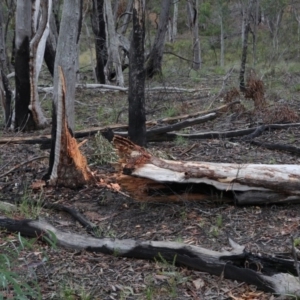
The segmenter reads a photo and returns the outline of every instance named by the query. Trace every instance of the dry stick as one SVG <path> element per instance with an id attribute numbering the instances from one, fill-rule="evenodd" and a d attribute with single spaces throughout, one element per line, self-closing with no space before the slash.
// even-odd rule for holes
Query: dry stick
<path id="1" fill-rule="evenodd" d="M 23 166 L 33 161 L 40 159 L 48 158 L 50 156 L 38 156 L 40 157 L 36 157 L 24 162 L 23 162 L 12 168 L 8 171 L 0 175 L 0 179 L 1 178 L 5 176 L 14 171 L 22 166 Z"/>
<path id="2" fill-rule="evenodd" d="M 225 87 L 226 83 L 226 82 L 230 77 L 234 69 L 234 67 L 232 67 L 223 78 L 223 81 L 222 86 L 217 95 L 215 96 L 210 104 L 207 109 L 210 109 L 213 104 L 217 98 L 221 95 Z"/>

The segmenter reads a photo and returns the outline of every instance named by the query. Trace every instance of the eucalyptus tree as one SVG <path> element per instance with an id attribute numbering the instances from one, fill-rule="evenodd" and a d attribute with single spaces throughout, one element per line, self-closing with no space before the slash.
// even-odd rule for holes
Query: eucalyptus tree
<path id="1" fill-rule="evenodd" d="M 38 97 L 37 84 L 39 74 L 42 64 L 45 48 L 46 41 L 49 33 L 49 17 L 51 10 L 52 0 L 29 1 L 17 0 L 15 36 L 15 83 L 16 87 L 15 106 L 15 114 L 14 125 L 16 130 L 27 130 L 45 127 L 48 123 L 42 111 Z"/>
<path id="2" fill-rule="evenodd" d="M 9 70 L 8 68 L 9 64 L 6 53 L 5 32 L 5 28 L 3 17 L 2 9 L 0 9 L 0 101 L 3 108 L 4 114 L 4 127 L 7 128 L 9 127 L 11 123 L 12 111 L 11 105 L 12 93 L 10 85 L 7 76 Z"/>
<path id="3" fill-rule="evenodd" d="M 169 19 L 172 0 L 161 0 L 161 6 L 158 26 L 153 45 L 147 58 L 146 63 L 146 75 L 150 78 L 157 74 L 161 74 L 162 70 L 162 64 L 163 54 L 165 43 L 165 38 L 167 31 Z"/>
<path id="4" fill-rule="evenodd" d="M 145 30 L 145 0 L 134 0 L 133 7 L 133 16 L 132 14 L 133 26 L 129 57 L 129 90 L 128 94 L 129 108 L 129 138 L 135 143 L 141 146 L 146 146 L 146 127 L 145 123 L 146 119 L 145 114 L 145 79 L 144 56 Z"/>
<path id="5" fill-rule="evenodd" d="M 61 185 L 69 187 L 78 187 L 84 184 L 92 178 L 92 176 L 87 166 L 85 158 L 81 155 L 78 145 L 73 137 L 74 127 L 74 108 L 75 88 L 77 67 L 78 55 L 78 45 L 82 21 L 82 0 L 64 0 L 55 60 L 52 122 L 52 141 L 49 164 L 49 168 L 47 176 L 51 185 Z"/>

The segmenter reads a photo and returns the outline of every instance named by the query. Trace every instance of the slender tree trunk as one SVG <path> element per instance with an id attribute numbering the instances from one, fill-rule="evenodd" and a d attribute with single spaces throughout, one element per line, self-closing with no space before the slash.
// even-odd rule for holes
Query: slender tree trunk
<path id="1" fill-rule="evenodd" d="M 129 90 L 128 94 L 129 106 L 129 127 L 128 131 L 130 139 L 135 143 L 141 146 L 146 146 L 146 128 L 145 124 L 146 120 L 145 113 L 145 80 L 144 57 L 145 24 L 145 0 L 134 0 L 133 11 L 133 30 L 130 49 L 129 62 Z"/>
<path id="2" fill-rule="evenodd" d="M 146 76 L 150 78 L 157 74 L 161 74 L 162 70 L 162 61 L 165 42 L 165 37 L 167 30 L 168 23 L 170 11 L 171 3 L 172 0 L 162 0 L 162 2 L 159 20 L 158 29 L 155 38 L 154 43 L 146 62 Z"/>
<path id="3" fill-rule="evenodd" d="M 30 88 L 29 65 L 30 52 L 29 49 L 29 44 L 31 36 L 31 5 L 22 0 L 17 1 L 16 19 L 15 42 L 15 84 L 16 88 L 15 103 L 15 122 L 14 126 L 16 130 L 33 129 L 35 128 L 34 120 L 30 114 L 28 107 L 30 103 Z"/>
<path id="4" fill-rule="evenodd" d="M 9 73 L 8 64 L 6 53 L 6 48 L 4 36 L 4 27 L 2 11 L 0 11 L 0 101 L 2 105 L 4 113 L 5 118 L 4 121 L 4 126 L 5 128 L 9 128 L 11 124 L 12 112 L 11 104 L 12 94 L 10 85 L 8 80 L 6 76 Z"/>
<path id="5" fill-rule="evenodd" d="M 123 22 L 119 32 L 121 32 L 122 35 L 125 35 L 126 32 L 131 19 L 132 14 L 133 0 L 128 0 L 127 4 L 126 11 L 124 14 L 123 18 Z"/>
<path id="6" fill-rule="evenodd" d="M 105 10 L 105 15 L 106 15 L 105 19 L 107 31 L 108 59 L 105 68 L 107 78 L 111 81 L 115 75 L 117 86 L 124 86 L 124 80 L 121 61 L 120 57 L 119 48 L 119 41 L 118 37 L 116 33 L 111 4 L 111 0 L 104 0 Z"/>
<path id="7" fill-rule="evenodd" d="M 95 37 L 96 62 L 96 74 L 98 82 L 102 84 L 106 83 L 105 73 L 104 70 L 107 60 L 106 34 L 105 26 L 104 13 L 104 0 L 93 0 L 93 9 L 91 17 L 92 23 L 92 27 Z"/>
<path id="8" fill-rule="evenodd" d="M 222 13 L 219 14 L 220 24 L 220 43 L 221 47 L 220 52 L 220 66 L 223 67 L 224 67 L 224 54 L 225 50 L 224 39 L 224 29 L 223 18 Z"/>
<path id="9" fill-rule="evenodd" d="M 78 45 L 82 22 L 82 0 L 65 0 L 64 2 L 57 47 L 56 54 L 54 76 L 54 104 L 57 105 L 57 93 L 59 77 L 58 66 L 60 66 L 64 73 L 66 84 L 66 110 L 69 128 L 73 131 L 75 122 L 74 111 L 74 104 L 76 80 L 76 75 L 77 69 L 76 67 L 78 59 Z"/>
<path id="10" fill-rule="evenodd" d="M 52 77 L 54 76 L 54 68 L 56 51 L 58 36 L 58 32 L 56 16 L 56 12 L 58 8 L 59 4 L 59 0 L 53 0 L 52 7 L 52 13 L 50 14 L 49 27 L 49 35 L 46 42 L 44 57 L 45 62 Z"/>
<path id="11" fill-rule="evenodd" d="M 172 37 L 171 42 L 175 42 L 175 41 L 177 34 L 177 29 L 178 13 L 178 0 L 174 0 L 173 6 L 174 5 L 173 9 L 173 13 L 172 28 Z"/>
<path id="12" fill-rule="evenodd" d="M 241 69 L 240 67 L 239 83 L 240 89 L 243 93 L 246 89 L 245 84 L 245 72 L 247 56 L 248 44 L 248 37 L 250 29 L 250 18 L 251 10 L 253 3 L 256 0 L 249 0 L 248 3 L 247 8 L 245 9 L 243 21 L 244 25 L 244 33 L 243 37 L 244 37 L 242 48 Z"/>
<path id="13" fill-rule="evenodd" d="M 256 58 L 257 40 L 257 30 L 259 14 L 259 10 L 260 0 L 256 0 L 255 13 L 254 25 L 253 34 L 253 66 L 257 65 L 256 64 Z"/>
<path id="14" fill-rule="evenodd" d="M 192 31 L 193 39 L 193 61 L 192 68 L 195 70 L 199 70 L 201 67 L 201 52 L 199 34 L 198 13 L 199 5 L 199 1 L 197 0 L 189 0 L 187 3 L 188 8 L 189 20 L 190 30 Z"/>

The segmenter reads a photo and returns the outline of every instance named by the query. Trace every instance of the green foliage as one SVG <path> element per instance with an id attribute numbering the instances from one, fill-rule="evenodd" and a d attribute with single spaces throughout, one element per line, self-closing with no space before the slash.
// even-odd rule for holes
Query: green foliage
<path id="1" fill-rule="evenodd" d="M 118 160 L 118 156 L 115 150 L 110 142 L 102 136 L 100 132 L 95 135 L 94 153 L 93 158 L 94 162 L 101 165 L 106 164 L 116 163 Z"/>
<path id="2" fill-rule="evenodd" d="M 31 250 L 36 241 L 36 239 L 29 240 L 22 237 L 18 235 L 19 246 L 16 246 L 14 242 L 8 243 L 8 242 L 1 246 L 0 251 L 0 300 L 5 299 L 15 299 L 19 300 L 36 299 L 42 299 L 41 293 L 38 284 L 37 280 L 32 275 L 33 270 L 26 270 L 26 266 L 22 267 L 29 273 L 27 274 L 19 274 L 18 271 L 20 267 L 19 255 L 22 250 Z M 11 245 L 13 245 L 14 250 L 13 251 Z"/>
<path id="3" fill-rule="evenodd" d="M 25 186 L 23 192 L 23 194 L 20 201 L 19 208 L 20 213 L 29 219 L 36 219 L 40 215 L 42 208 L 42 204 L 44 200 L 44 197 L 43 192 L 42 190 L 38 196 L 38 197 L 29 190 L 27 186 Z"/>

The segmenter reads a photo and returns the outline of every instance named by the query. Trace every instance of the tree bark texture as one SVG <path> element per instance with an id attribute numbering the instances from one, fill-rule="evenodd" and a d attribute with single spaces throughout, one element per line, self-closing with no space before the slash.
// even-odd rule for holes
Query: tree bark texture
<path id="1" fill-rule="evenodd" d="M 54 103 L 57 104 L 57 94 L 59 78 L 58 66 L 60 66 L 64 73 L 66 84 L 66 110 L 69 128 L 73 131 L 75 119 L 74 112 L 74 104 L 76 81 L 76 76 L 78 61 L 78 43 L 80 34 L 82 18 L 82 0 L 65 0 L 63 6 L 62 17 L 61 21 L 56 54 L 54 76 Z"/>
<path id="2" fill-rule="evenodd" d="M 162 64 L 163 54 L 165 42 L 165 37 L 167 32 L 167 28 L 169 21 L 170 9 L 172 0 L 162 0 L 158 27 L 153 45 L 149 55 L 146 61 L 146 76 L 150 78 L 157 74 L 161 74 L 162 70 Z"/>
<path id="3" fill-rule="evenodd" d="M 57 9 L 58 3 L 59 5 L 58 0 L 54 0 L 52 4 L 52 11 L 50 15 L 49 26 L 49 35 L 47 39 L 46 44 L 44 56 L 44 59 L 48 69 L 53 78 L 54 75 L 54 70 L 55 60 L 56 50 L 58 38 L 58 29 L 56 24 L 55 13 L 58 8 Z"/>
<path id="4" fill-rule="evenodd" d="M 96 75 L 97 79 L 101 84 L 105 84 L 106 82 L 105 74 L 104 69 L 107 61 L 107 57 L 106 36 L 105 26 L 104 9 L 104 0 L 93 0 L 93 7 L 91 17 L 92 25 L 92 29 L 94 33 L 95 37 L 95 41 L 96 63 Z"/>
<path id="5" fill-rule="evenodd" d="M 242 37 L 243 37 L 242 46 L 242 52 L 241 63 L 239 79 L 239 83 L 240 91 L 245 92 L 246 88 L 245 83 L 245 72 L 247 56 L 248 44 L 248 37 L 250 29 L 250 20 L 251 10 L 254 0 L 248 0 L 248 4 L 246 9 L 242 12 L 244 12 L 243 19 L 243 24 L 242 28 L 244 29 Z"/>
<path id="6" fill-rule="evenodd" d="M 16 17 L 15 50 L 15 84 L 16 88 L 15 103 L 15 122 L 14 126 L 16 130 L 20 130 L 35 129 L 35 126 L 33 118 L 29 111 L 28 107 L 30 103 L 30 88 L 29 65 L 30 52 L 29 48 L 29 44 L 31 36 L 31 5 L 29 5 L 22 0 L 18 0 L 17 3 Z"/>
<path id="7" fill-rule="evenodd" d="M 79 149 L 80 145 L 78 145 L 71 131 L 68 126 L 68 120 L 66 114 L 66 85 L 61 67 L 59 67 L 59 79 L 57 93 L 57 104 L 54 111 L 55 117 L 55 126 L 56 128 L 54 144 L 54 153 L 50 154 L 50 160 L 52 165 L 50 165 L 50 184 L 53 185 L 63 186 L 73 188 L 77 188 L 82 186 L 92 180 L 93 177 L 87 165 L 87 162 L 85 158 L 81 153 Z"/>
<path id="8" fill-rule="evenodd" d="M 145 108 L 145 80 L 144 57 L 145 24 L 145 5 L 144 0 L 134 0 L 133 9 L 133 30 L 129 58 L 129 90 L 128 94 L 129 108 L 129 131 L 128 129 L 129 138 L 135 143 L 141 146 L 146 146 L 146 128 L 145 121 L 146 123 Z"/>
<path id="9" fill-rule="evenodd" d="M 32 15 L 33 21 L 32 27 L 34 31 L 34 34 L 30 42 L 30 58 L 29 62 L 30 78 L 30 91 L 31 95 L 29 108 L 34 121 L 36 127 L 45 127 L 48 123 L 47 119 L 45 118 L 40 105 L 38 91 L 38 79 L 41 68 L 43 61 L 45 51 L 45 47 L 46 43 L 49 33 L 49 21 L 51 12 L 52 4 L 52 0 L 42 0 L 34 2 L 36 6 L 33 17 Z M 39 15 L 41 12 L 41 18 Z M 39 18 L 39 24 L 37 23 Z"/>
<path id="10" fill-rule="evenodd" d="M 119 50 L 119 39 L 116 32 L 114 20 L 112 11 L 111 0 L 104 0 L 105 10 L 105 18 L 107 33 L 107 39 L 108 55 L 107 62 L 105 68 L 106 75 L 109 81 L 115 79 L 117 85 L 123 87 L 124 85 L 124 80 L 121 60 Z"/>
<path id="11" fill-rule="evenodd" d="M 116 136 L 114 138 L 114 144 L 122 160 L 123 174 L 146 179 L 144 183 L 140 180 L 139 189 L 136 188 L 137 184 L 136 177 L 134 188 L 130 188 L 131 183 L 129 178 L 127 183 L 123 179 L 123 184 L 128 187 L 135 198 L 147 200 L 155 199 L 154 194 L 149 193 L 151 184 L 155 186 L 152 192 L 156 191 L 157 195 L 162 195 L 161 191 L 176 191 L 177 201 L 180 201 L 179 191 L 183 192 L 188 195 L 192 192 L 188 189 L 188 185 L 192 185 L 195 192 L 205 197 L 205 186 L 210 186 L 214 189 L 227 193 L 231 192 L 231 197 L 236 194 L 240 195 L 244 193 L 260 193 L 260 198 L 265 197 L 267 203 L 271 203 L 275 196 L 277 197 L 275 202 L 280 202 L 279 198 L 285 200 L 289 198 L 294 201 L 300 201 L 300 168 L 296 165 L 269 165 L 239 164 L 196 162 L 172 161 L 157 158 L 148 153 L 145 149 L 135 145 L 127 139 Z M 166 184 L 172 184 L 171 189 L 164 185 Z M 243 198 L 244 203 L 251 204 Z"/>
<path id="12" fill-rule="evenodd" d="M 192 32 L 193 38 L 193 61 L 192 68 L 195 70 L 199 70 L 201 67 L 201 51 L 200 46 L 199 29 L 198 18 L 199 1 L 197 0 L 190 0 L 187 2 L 188 8 L 188 13 L 190 14 L 189 21 L 190 19 L 190 23 L 189 25 Z"/>
<path id="13" fill-rule="evenodd" d="M 6 76 L 9 72 L 8 67 L 8 63 L 6 53 L 6 48 L 4 35 L 3 18 L 2 11 L 0 11 L 0 101 L 2 105 L 5 119 L 4 120 L 4 126 L 5 128 L 9 128 L 11 124 L 12 112 L 12 103 L 11 105 L 12 95 L 11 88 L 8 80 Z"/>

